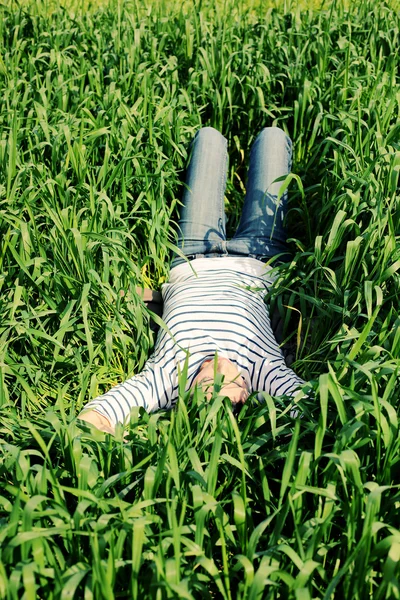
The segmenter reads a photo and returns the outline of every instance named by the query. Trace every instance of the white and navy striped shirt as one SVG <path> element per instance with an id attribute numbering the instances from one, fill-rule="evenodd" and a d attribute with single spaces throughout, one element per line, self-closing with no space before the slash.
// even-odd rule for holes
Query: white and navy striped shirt
<path id="1" fill-rule="evenodd" d="M 161 286 L 164 304 L 163 319 L 166 327 L 159 330 L 154 352 L 145 365 L 143 371 L 90 402 L 84 407 L 94 409 L 109 419 L 112 425 L 128 420 L 132 406 L 143 406 L 148 412 L 173 406 L 178 396 L 178 373 L 182 371 L 187 360 L 188 367 L 187 390 L 192 384 L 202 363 L 216 355 L 227 358 L 234 363 L 246 381 L 251 391 L 265 391 L 275 396 L 284 395 L 293 396 L 304 382 L 285 364 L 283 356 L 272 331 L 268 310 L 263 298 L 272 281 L 268 276 L 268 268 L 262 262 L 250 257 L 230 257 L 197 258 L 189 263 L 183 263 L 171 269 L 169 282 Z"/>

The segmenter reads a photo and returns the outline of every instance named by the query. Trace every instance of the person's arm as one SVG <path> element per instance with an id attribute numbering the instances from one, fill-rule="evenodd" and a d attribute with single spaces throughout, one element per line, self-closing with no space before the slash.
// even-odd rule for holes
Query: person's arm
<path id="1" fill-rule="evenodd" d="M 259 391 L 265 391 L 273 396 L 280 396 L 284 395 L 289 396 L 294 396 L 305 382 L 290 368 L 285 363 L 283 357 L 280 359 L 264 359 L 261 367 L 261 371 L 259 379 Z"/>
<path id="2" fill-rule="evenodd" d="M 152 411 L 155 399 L 154 362 L 150 359 L 146 364 L 142 372 L 134 376 L 122 383 L 117 385 L 104 394 L 89 402 L 78 416 L 79 419 L 86 421 L 99 429 L 114 434 L 117 423 L 125 424 L 129 419 L 130 413 L 133 407 L 138 406 L 144 407 L 146 411 Z"/>
<path id="3" fill-rule="evenodd" d="M 102 431 L 115 434 L 115 425 L 111 421 L 111 415 L 113 414 L 108 412 L 106 417 L 105 411 L 108 403 L 114 404 L 119 401 L 108 396 L 121 386 L 117 386 L 108 392 L 89 403 L 78 416 L 77 418 L 87 422 Z M 149 368 L 148 371 L 149 382 L 143 381 L 143 373 L 131 379 L 121 385 L 126 387 L 132 385 L 126 390 L 129 401 L 133 406 L 136 405 L 132 397 L 132 388 L 136 383 L 137 387 L 137 396 L 136 400 L 140 405 L 145 406 L 145 398 L 148 394 L 148 387 L 151 386 L 151 373 Z M 160 292 L 146 288 L 136 287 L 136 291 L 141 297 L 149 309 L 157 315 L 162 317 L 163 305 L 162 296 Z M 119 389 L 120 393 L 115 395 L 121 402 L 121 397 L 124 393 L 125 389 Z M 121 291 L 122 297 L 125 293 Z M 90 407 L 95 405 L 96 409 Z M 151 405 L 150 399 L 148 404 Z"/>

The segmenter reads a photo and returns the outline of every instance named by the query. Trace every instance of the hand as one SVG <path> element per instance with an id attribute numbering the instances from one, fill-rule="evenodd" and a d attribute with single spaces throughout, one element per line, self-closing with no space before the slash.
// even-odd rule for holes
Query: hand
<path id="1" fill-rule="evenodd" d="M 115 435 L 115 429 L 111 425 L 110 421 L 105 417 L 96 411 L 94 410 L 90 410 L 85 412 L 80 413 L 77 418 L 87 422 L 95 427 L 101 431 Z"/>

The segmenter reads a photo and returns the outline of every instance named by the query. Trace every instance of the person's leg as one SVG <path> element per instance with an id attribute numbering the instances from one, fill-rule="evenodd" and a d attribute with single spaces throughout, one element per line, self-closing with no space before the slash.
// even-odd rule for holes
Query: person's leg
<path id="1" fill-rule="evenodd" d="M 186 177 L 186 183 L 182 201 L 183 205 L 180 209 L 180 215 L 177 244 L 185 256 L 191 258 L 197 255 L 214 254 L 226 254 L 226 244 L 224 200 L 227 172 L 227 142 L 223 135 L 212 127 L 206 127 L 199 130 L 193 139 Z M 171 266 L 175 266 L 185 260 L 175 255 Z"/>
<path id="2" fill-rule="evenodd" d="M 247 189 L 241 218 L 237 231 L 232 239 L 227 242 L 227 249 L 229 254 L 250 256 L 260 259 L 265 260 L 277 254 L 287 252 L 284 222 L 287 206 L 287 193 L 283 194 L 278 203 L 279 190 L 283 181 L 272 183 L 279 177 L 285 176 L 290 172 L 292 157 L 292 144 L 290 139 L 280 128 L 274 127 L 263 128 L 251 147 Z M 286 253 L 284 260 L 289 257 Z"/>

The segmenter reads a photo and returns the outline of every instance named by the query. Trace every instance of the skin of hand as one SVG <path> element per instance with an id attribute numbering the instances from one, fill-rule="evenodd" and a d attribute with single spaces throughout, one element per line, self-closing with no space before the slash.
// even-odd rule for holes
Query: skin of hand
<path id="1" fill-rule="evenodd" d="M 217 358 L 217 372 L 224 376 L 223 384 L 219 394 L 229 397 L 234 407 L 244 404 L 250 394 L 245 380 L 235 366 L 229 359 L 223 358 Z M 210 400 L 212 396 L 212 389 L 214 385 L 215 359 L 211 359 L 203 362 L 197 375 L 192 384 L 192 388 L 196 385 L 200 385 L 205 394 L 207 399 Z"/>
<path id="2" fill-rule="evenodd" d="M 85 421 L 92 425 L 101 431 L 115 435 L 115 429 L 111 425 L 110 421 L 105 417 L 96 411 L 94 410 L 90 410 L 85 412 L 80 413 L 77 418 Z"/>

